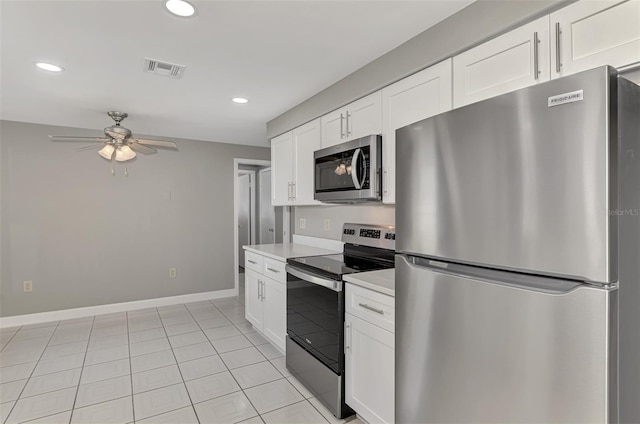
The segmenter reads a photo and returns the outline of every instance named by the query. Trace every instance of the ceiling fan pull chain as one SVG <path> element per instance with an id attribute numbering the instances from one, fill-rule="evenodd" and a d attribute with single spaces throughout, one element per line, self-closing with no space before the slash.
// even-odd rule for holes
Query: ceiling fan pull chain
<path id="1" fill-rule="evenodd" d="M 125 167 L 124 176 L 127 177 L 128 177 L 128 171 L 127 167 Z"/>

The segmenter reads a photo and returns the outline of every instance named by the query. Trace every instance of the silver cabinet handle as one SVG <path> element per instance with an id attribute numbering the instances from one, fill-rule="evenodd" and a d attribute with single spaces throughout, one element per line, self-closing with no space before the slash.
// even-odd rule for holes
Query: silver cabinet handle
<path id="1" fill-rule="evenodd" d="M 265 299 L 265 285 L 264 281 L 261 281 L 262 287 L 262 294 L 261 296 L 263 302 Z"/>
<path id="2" fill-rule="evenodd" d="M 297 194 L 296 191 L 296 183 L 294 182 L 292 182 L 292 200 L 295 200 L 297 196 L 295 195 Z"/>
<path id="3" fill-rule="evenodd" d="M 262 281 L 258 280 L 258 284 L 257 297 L 259 301 L 261 298 L 261 282 Z"/>
<path id="4" fill-rule="evenodd" d="M 351 325 L 349 322 L 345 321 L 344 328 L 344 336 L 345 340 L 344 347 L 344 354 L 347 354 L 351 347 Z"/>
<path id="5" fill-rule="evenodd" d="M 344 118 L 342 112 L 340 115 L 340 137 L 341 139 L 344 138 L 344 122 L 343 124 Z"/>
<path id="6" fill-rule="evenodd" d="M 534 79 L 537 80 L 539 79 L 539 73 L 540 75 L 539 66 L 539 50 L 538 46 L 540 42 L 538 35 L 538 32 L 534 32 L 534 71 Z"/>
<path id="7" fill-rule="evenodd" d="M 269 267 L 267 267 L 267 270 L 275 273 L 279 273 L 280 271 L 276 269 Z"/>
<path id="8" fill-rule="evenodd" d="M 367 304 L 359 303 L 359 306 L 363 308 L 374 312 L 379 314 L 384 315 L 384 311 L 381 309 L 376 308 L 371 306 Z"/>
<path id="9" fill-rule="evenodd" d="M 560 38 L 562 33 L 559 22 L 558 21 L 555 25 L 555 33 L 556 55 L 556 72 L 560 74 L 560 69 L 562 65 L 561 60 L 561 45 Z"/>
<path id="10" fill-rule="evenodd" d="M 246 260 L 250 263 L 255 265 L 256 264 L 258 263 L 256 261 L 248 260 L 250 259 Z"/>
<path id="11" fill-rule="evenodd" d="M 348 110 L 346 113 L 346 135 L 347 137 L 351 135 L 350 124 L 352 116 L 349 112 Z M 352 124 L 351 125 L 352 127 Z"/>
<path id="12" fill-rule="evenodd" d="M 388 188 L 387 190 L 388 184 L 388 171 L 385 169 L 383 172 L 383 192 L 384 194 L 388 194 Z"/>

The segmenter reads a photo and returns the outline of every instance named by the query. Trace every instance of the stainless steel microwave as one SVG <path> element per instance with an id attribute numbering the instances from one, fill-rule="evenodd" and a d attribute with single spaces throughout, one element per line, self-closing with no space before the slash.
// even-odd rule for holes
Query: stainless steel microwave
<path id="1" fill-rule="evenodd" d="M 319 150 L 314 152 L 314 199 L 328 203 L 349 203 L 381 200 L 381 135 L 371 135 Z"/>

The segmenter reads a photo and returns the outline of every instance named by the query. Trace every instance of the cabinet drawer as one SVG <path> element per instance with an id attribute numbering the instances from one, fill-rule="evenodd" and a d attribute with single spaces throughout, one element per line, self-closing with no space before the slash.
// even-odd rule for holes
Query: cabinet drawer
<path id="1" fill-rule="evenodd" d="M 264 258 L 264 268 L 261 272 L 266 276 L 284 284 L 286 283 L 286 276 L 285 263 L 266 258 Z"/>
<path id="2" fill-rule="evenodd" d="M 245 268 L 253 270 L 259 273 L 263 273 L 263 257 L 257 254 L 245 250 Z"/>
<path id="3" fill-rule="evenodd" d="M 345 312 L 360 318 L 395 334 L 395 300 L 393 297 L 386 295 L 348 283 L 345 286 L 346 307 Z"/>

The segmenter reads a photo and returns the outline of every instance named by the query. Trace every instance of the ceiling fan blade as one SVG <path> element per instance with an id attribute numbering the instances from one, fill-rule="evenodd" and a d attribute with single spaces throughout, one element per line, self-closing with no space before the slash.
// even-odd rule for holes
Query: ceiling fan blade
<path id="1" fill-rule="evenodd" d="M 136 142 L 145 145 L 149 145 L 161 147 L 176 148 L 177 148 L 176 142 L 170 141 L 153 140 L 147 139 L 130 139 L 134 142 Z"/>
<path id="2" fill-rule="evenodd" d="M 97 143 L 95 144 L 94 144 L 78 148 L 74 149 L 79 152 L 83 151 L 90 150 L 100 147 L 104 145 L 103 143 Z"/>
<path id="3" fill-rule="evenodd" d="M 143 145 L 136 142 L 132 142 L 128 144 L 133 150 L 147 155 L 157 153 L 157 150 L 154 149 Z"/>
<path id="4" fill-rule="evenodd" d="M 50 141 L 69 141 L 92 142 L 98 142 L 98 141 L 102 142 L 109 141 L 109 138 L 101 137 L 95 137 L 73 136 L 59 136 L 49 135 Z"/>

